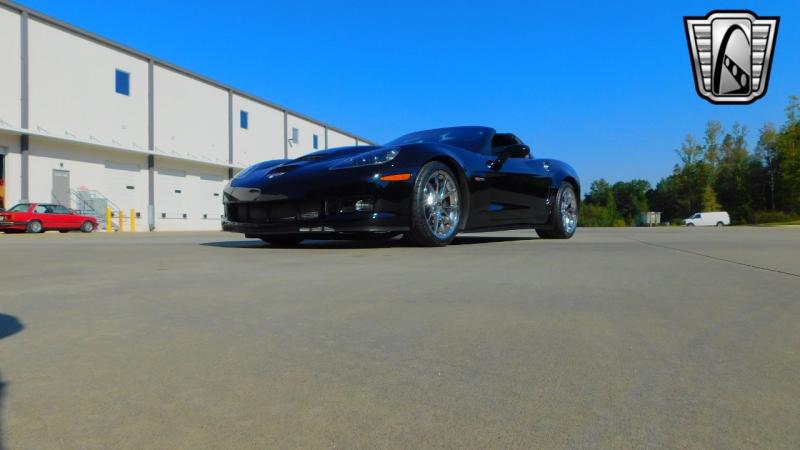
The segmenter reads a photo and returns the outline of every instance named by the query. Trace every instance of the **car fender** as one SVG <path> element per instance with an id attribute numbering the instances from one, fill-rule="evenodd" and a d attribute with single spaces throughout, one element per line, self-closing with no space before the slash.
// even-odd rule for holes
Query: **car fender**
<path id="1" fill-rule="evenodd" d="M 400 154 L 397 166 L 413 168 L 414 177 L 424 165 L 433 161 L 439 161 L 447 165 L 453 171 L 457 178 L 463 195 L 461 230 L 467 225 L 470 213 L 471 198 L 473 190 L 470 180 L 472 179 L 472 171 L 469 167 L 478 167 L 483 164 L 487 156 L 446 145 L 434 144 L 419 144 L 412 146 L 406 146 Z"/>
<path id="2" fill-rule="evenodd" d="M 551 176 L 550 198 L 548 202 L 549 208 L 548 214 L 551 214 L 555 203 L 557 193 L 562 184 L 566 181 L 572 183 L 576 191 L 575 193 L 579 206 L 581 202 L 581 189 L 580 180 L 574 168 L 565 162 L 553 159 L 543 158 L 549 166 L 549 172 Z"/>

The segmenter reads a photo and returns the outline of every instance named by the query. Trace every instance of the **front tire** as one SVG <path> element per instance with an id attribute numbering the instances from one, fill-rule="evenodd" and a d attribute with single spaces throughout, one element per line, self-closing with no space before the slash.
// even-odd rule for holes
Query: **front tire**
<path id="1" fill-rule="evenodd" d="M 26 229 L 27 233 L 40 233 L 44 232 L 44 229 L 41 222 L 37 220 L 33 220 L 33 221 L 28 222 Z"/>
<path id="2" fill-rule="evenodd" d="M 265 237 L 259 238 L 264 242 L 273 246 L 274 247 L 292 247 L 297 245 L 304 240 L 302 238 L 287 236 L 284 237 L 280 236 L 275 237 Z"/>
<path id="3" fill-rule="evenodd" d="M 553 228 L 550 230 L 537 230 L 537 234 L 544 239 L 568 239 L 573 236 L 577 228 L 579 213 L 579 209 L 578 202 L 574 187 L 568 182 L 563 182 L 556 195 L 556 201 L 551 216 L 551 223 Z"/>
<path id="4" fill-rule="evenodd" d="M 433 161 L 422 167 L 415 180 L 412 197 L 412 206 L 409 232 L 407 236 L 409 242 L 423 246 L 444 246 L 450 243 L 455 237 L 459 229 L 461 216 L 461 201 L 462 193 L 456 177 L 448 166 L 438 161 Z"/>
<path id="5" fill-rule="evenodd" d="M 80 230 L 81 232 L 86 233 L 90 233 L 94 230 L 94 226 L 93 225 L 90 221 L 86 221 L 81 225 Z"/>
<path id="6" fill-rule="evenodd" d="M 716 226 L 719 227 L 723 227 L 724 225 L 724 223 L 720 221 L 721 222 L 717 222 Z"/>

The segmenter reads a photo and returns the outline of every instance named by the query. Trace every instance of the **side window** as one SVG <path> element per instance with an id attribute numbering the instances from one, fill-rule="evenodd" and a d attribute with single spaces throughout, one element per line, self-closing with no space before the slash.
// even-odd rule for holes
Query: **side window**
<path id="1" fill-rule="evenodd" d="M 54 205 L 52 208 L 52 212 L 56 214 L 70 214 L 69 210 L 65 207 L 60 205 Z"/>
<path id="2" fill-rule="evenodd" d="M 491 143 L 491 153 L 495 154 L 500 151 L 511 145 L 521 144 L 521 141 L 514 135 L 510 133 L 496 133 L 493 137 Z"/>
<path id="3" fill-rule="evenodd" d="M 313 137 L 313 149 L 318 149 L 319 147 L 319 139 L 317 134 L 314 134 Z"/>
<path id="4" fill-rule="evenodd" d="M 34 208 L 33 212 L 39 214 L 43 214 L 48 213 L 48 209 L 43 205 L 38 205 Z"/>
<path id="5" fill-rule="evenodd" d="M 249 115 L 247 111 L 241 110 L 240 113 L 240 128 L 244 129 L 248 129 L 249 127 Z"/>
<path id="6" fill-rule="evenodd" d="M 30 209 L 30 205 L 28 204 L 18 204 L 7 211 L 9 212 L 26 212 Z"/>

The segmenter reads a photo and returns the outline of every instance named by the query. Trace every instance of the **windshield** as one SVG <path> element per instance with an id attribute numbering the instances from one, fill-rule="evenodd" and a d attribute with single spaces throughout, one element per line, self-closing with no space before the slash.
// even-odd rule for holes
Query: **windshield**
<path id="1" fill-rule="evenodd" d="M 30 204 L 18 204 L 6 211 L 9 212 L 27 212 L 30 207 Z"/>
<path id="2" fill-rule="evenodd" d="M 485 127 L 455 127 L 451 128 L 445 128 L 416 132 L 405 135 L 388 143 L 387 146 L 412 144 L 417 143 L 440 143 L 462 148 L 475 152 L 482 152 L 487 145 L 493 134 L 493 130 Z"/>

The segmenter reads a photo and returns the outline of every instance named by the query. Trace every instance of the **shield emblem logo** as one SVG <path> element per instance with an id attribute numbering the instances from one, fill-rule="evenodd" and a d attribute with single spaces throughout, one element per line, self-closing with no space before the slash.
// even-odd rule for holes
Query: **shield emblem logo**
<path id="1" fill-rule="evenodd" d="M 779 17 L 759 17 L 750 11 L 713 11 L 704 17 L 684 17 L 684 22 L 697 93 L 703 98 L 714 104 L 749 104 L 762 97 L 766 94 L 779 22 Z"/>

